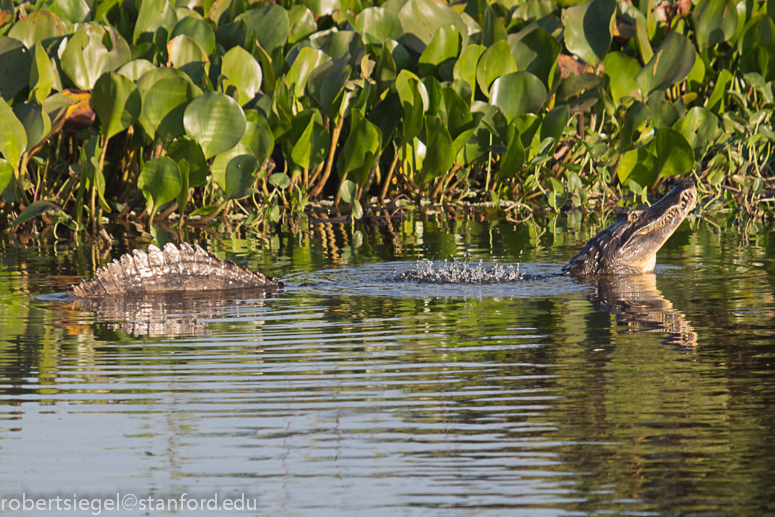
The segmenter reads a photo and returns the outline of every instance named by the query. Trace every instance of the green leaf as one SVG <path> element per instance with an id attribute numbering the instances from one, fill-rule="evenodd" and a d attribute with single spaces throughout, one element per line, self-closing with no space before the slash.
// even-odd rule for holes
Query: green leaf
<path id="1" fill-rule="evenodd" d="M 524 163 L 525 155 L 525 151 L 520 137 L 520 133 L 515 124 L 509 124 L 507 131 L 507 144 L 505 153 L 500 160 L 500 166 L 497 177 L 499 179 L 504 179 L 516 177 L 520 173 Z"/>
<path id="2" fill-rule="evenodd" d="M 696 53 L 690 40 L 677 32 L 670 32 L 665 38 L 655 53 L 643 69 L 636 75 L 635 79 L 643 94 L 644 98 L 656 90 L 665 90 L 686 78 L 692 69 L 696 57 Z"/>
<path id="3" fill-rule="evenodd" d="M 436 32 L 433 38 L 423 52 L 419 59 L 418 68 L 419 76 L 424 77 L 434 75 L 439 71 L 439 67 L 448 60 L 454 60 L 460 52 L 462 39 L 460 34 L 454 26 L 441 26 Z"/>
<path id="4" fill-rule="evenodd" d="M 176 198 L 182 187 L 178 166 L 173 159 L 166 157 L 153 158 L 145 163 L 138 181 L 138 186 L 142 191 L 145 198 L 151 214 L 155 213 L 159 207 Z"/>
<path id="5" fill-rule="evenodd" d="M 31 48 L 38 42 L 49 43 L 55 39 L 65 35 L 69 32 L 59 16 L 49 11 L 41 10 L 32 13 L 15 23 L 8 32 L 8 36 L 22 42 L 27 48 Z"/>
<path id="6" fill-rule="evenodd" d="M 625 114 L 624 120 L 619 134 L 620 140 L 620 152 L 628 150 L 644 130 L 651 119 L 648 107 L 643 103 L 638 101 L 633 103 L 628 109 Z"/>
<path id="7" fill-rule="evenodd" d="M 477 83 L 484 94 L 491 97 L 490 87 L 496 79 L 517 71 L 516 63 L 511 54 L 509 43 L 506 41 L 499 41 L 485 51 L 478 63 L 476 71 L 476 75 Z"/>
<path id="8" fill-rule="evenodd" d="M 570 114 L 568 105 L 563 105 L 550 110 L 544 117 L 540 129 L 540 141 L 542 142 L 548 138 L 552 138 L 555 142 L 550 151 L 553 152 L 560 140 L 564 130 L 567 125 L 570 118 Z"/>
<path id="9" fill-rule="evenodd" d="M 188 162 L 184 159 L 183 159 L 178 162 L 178 167 L 181 184 L 181 188 L 177 195 L 177 200 L 178 208 L 181 218 L 185 215 L 185 210 L 188 203 L 190 186 L 190 178 Z"/>
<path id="10" fill-rule="evenodd" d="M 423 163 L 423 182 L 427 182 L 441 176 L 450 170 L 454 163 L 456 155 L 453 142 L 446 127 L 439 117 L 428 116 L 425 121 L 426 126 L 425 137 L 426 154 Z"/>
<path id="11" fill-rule="evenodd" d="M 735 34 L 738 27 L 738 18 L 735 0 L 700 0 L 694 9 L 693 16 L 694 27 L 698 45 L 701 50 L 730 40 Z"/>
<path id="12" fill-rule="evenodd" d="M 491 94 L 491 104 L 500 108 L 509 123 L 518 115 L 526 113 L 538 113 L 546 100 L 547 92 L 541 80 L 529 72 L 516 72 L 501 77 L 493 83 Z"/>
<path id="13" fill-rule="evenodd" d="M 168 142 L 185 134 L 184 121 L 184 113 L 190 102 L 202 94 L 201 90 L 189 81 L 180 77 L 171 76 L 154 82 L 145 97 L 145 101 L 142 106 L 142 113 L 150 127 L 163 140 Z"/>
<path id="14" fill-rule="evenodd" d="M 0 195 L 3 191 L 8 185 L 13 176 L 14 168 L 9 162 L 4 159 L 0 158 Z"/>
<path id="15" fill-rule="evenodd" d="M 175 160 L 179 165 L 183 161 L 187 162 L 188 172 L 188 178 L 189 186 L 195 188 L 200 187 L 206 184 L 210 170 L 201 147 L 195 142 L 187 138 L 178 138 L 169 144 L 167 151 L 168 156 Z"/>
<path id="16" fill-rule="evenodd" d="M 399 40 L 404 35 L 404 31 L 400 19 L 394 14 L 381 7 L 369 7 L 360 12 L 356 17 L 354 27 L 355 31 L 361 34 L 364 44 L 371 45 L 382 45 L 385 39 Z"/>
<path id="17" fill-rule="evenodd" d="M 350 78 L 351 68 L 342 61 L 327 61 L 313 69 L 309 76 L 307 83 L 307 89 L 310 96 L 316 100 L 330 118 L 335 119 L 338 117 L 342 103 L 345 86 Z"/>
<path id="18" fill-rule="evenodd" d="M 169 36 L 169 40 L 172 40 L 178 36 L 183 35 L 189 36 L 199 44 L 207 56 L 212 55 L 216 49 L 216 42 L 215 33 L 208 23 L 202 20 L 190 16 L 180 19 L 173 28 Z"/>
<path id="19" fill-rule="evenodd" d="M 0 36 L 0 96 L 5 100 L 9 101 L 24 88 L 28 85 L 32 58 L 31 54 L 22 42 L 16 40 L 5 36 Z"/>
<path id="20" fill-rule="evenodd" d="M 210 62 L 206 53 L 200 45 L 192 38 L 186 35 L 180 35 L 169 41 L 167 45 L 167 49 L 170 61 L 175 68 L 181 70 L 191 78 L 194 83 L 200 83 L 205 74 L 205 65 Z"/>
<path id="21" fill-rule="evenodd" d="M 453 79 L 466 82 L 471 87 L 471 98 L 467 99 L 469 103 L 473 100 L 473 96 L 476 89 L 477 82 L 476 77 L 477 65 L 486 48 L 480 45 L 471 44 L 465 48 L 456 62 L 453 71 Z"/>
<path id="22" fill-rule="evenodd" d="M 38 5 L 39 12 L 48 11 L 71 23 L 83 23 L 91 20 L 90 5 L 83 0 L 49 0 Z"/>
<path id="23" fill-rule="evenodd" d="M 133 81 L 137 81 L 145 74 L 151 70 L 157 69 L 150 61 L 143 59 L 136 59 L 126 64 L 117 70 L 117 73 Z"/>
<path id="24" fill-rule="evenodd" d="M 244 22 L 247 29 L 247 35 L 248 39 L 256 39 L 260 45 L 268 54 L 272 55 L 273 51 L 278 48 L 283 46 L 287 41 L 290 33 L 290 24 L 287 12 L 282 6 L 275 4 L 272 4 L 252 9 L 238 16 L 235 20 Z"/>
<path id="25" fill-rule="evenodd" d="M 706 104 L 707 109 L 719 116 L 725 111 L 726 105 L 726 94 L 729 90 L 734 79 L 734 77 L 729 70 L 723 69 L 720 72 L 715 82 L 714 88 Z"/>
<path id="26" fill-rule="evenodd" d="M 61 70 L 66 74 L 76 87 L 86 90 L 91 90 L 99 77 L 109 71 L 114 71 L 130 61 L 131 57 L 131 52 L 128 45 L 118 32 L 113 29 L 94 24 L 88 24 L 80 26 L 67 43 L 61 58 Z"/>
<path id="27" fill-rule="evenodd" d="M 241 199 L 258 191 L 250 187 L 255 183 L 256 179 L 255 175 L 259 166 L 258 162 L 254 156 L 250 155 L 241 155 L 232 159 L 226 167 L 224 195 L 226 200 Z"/>
<path id="28" fill-rule="evenodd" d="M 677 123 L 674 127 L 683 135 L 694 150 L 697 158 L 701 157 L 710 143 L 714 141 L 719 131 L 719 121 L 717 116 L 708 110 L 699 106 L 695 106 L 690 109 L 684 118 Z"/>
<path id="29" fill-rule="evenodd" d="M 399 147 L 402 147 L 412 140 L 422 129 L 425 110 L 428 103 L 427 96 L 427 92 L 423 83 L 412 73 L 403 69 L 396 80 L 396 87 L 403 110 L 404 114 L 403 123 L 403 133 Z"/>
<path id="30" fill-rule="evenodd" d="M 325 160 L 330 144 L 330 138 L 325 127 L 319 124 L 315 117 L 311 117 L 309 124 L 293 147 L 291 155 L 292 161 L 303 169 L 312 170 Z"/>
<path id="31" fill-rule="evenodd" d="M 402 24 L 405 33 L 404 37 L 405 45 L 412 50 L 421 55 L 429 43 L 440 26 L 453 25 L 463 37 L 462 48 L 466 47 L 468 43 L 468 29 L 464 21 L 455 11 L 443 4 L 428 0 L 408 0 L 397 14 Z"/>
<path id="32" fill-rule="evenodd" d="M 499 41 L 506 40 L 507 36 L 507 31 L 492 8 L 488 5 L 486 5 L 484 11 L 484 16 L 481 34 L 481 42 L 483 46 L 488 47 Z"/>
<path id="33" fill-rule="evenodd" d="M 159 39 L 165 42 L 168 40 L 169 33 L 177 22 L 177 18 L 173 4 L 167 0 L 143 0 L 140 4 L 139 10 L 135 24 L 132 39 L 133 44 L 144 42 L 154 42 L 156 38 L 157 31 L 161 33 Z"/>
<path id="34" fill-rule="evenodd" d="M 268 181 L 270 184 L 282 190 L 286 189 L 291 186 L 291 181 L 287 174 L 281 173 L 275 173 L 270 176 Z"/>
<path id="35" fill-rule="evenodd" d="M 14 106 L 13 111 L 16 116 L 25 128 L 27 140 L 26 148 L 32 149 L 49 134 L 51 127 L 50 119 L 40 104 L 34 103 L 22 103 Z"/>
<path id="36" fill-rule="evenodd" d="M 103 137 L 109 138 L 133 125 L 138 118 L 141 110 L 141 99 L 140 94 L 135 85 L 131 80 L 114 72 L 107 72 L 96 81 L 92 94 L 91 102 L 102 126 Z"/>
<path id="37" fill-rule="evenodd" d="M 655 141 L 656 147 L 656 159 L 655 168 L 659 177 L 685 174 L 691 171 L 694 165 L 694 151 L 683 135 L 674 129 L 665 127 L 658 130 Z"/>
<path id="38" fill-rule="evenodd" d="M 215 92 L 208 92 L 192 101 L 184 111 L 184 127 L 187 135 L 199 144 L 202 148 L 206 159 L 231 149 L 241 140 L 246 128 L 246 120 L 245 115 L 240 106 L 231 98 L 223 94 Z"/>
<path id="39" fill-rule="evenodd" d="M 259 64 L 250 53 L 240 47 L 234 47 L 223 57 L 221 73 L 228 79 L 230 84 L 235 85 L 239 93 L 239 104 L 245 105 L 253 99 L 260 89 L 262 80 L 262 71 Z"/>
<path id="40" fill-rule="evenodd" d="M 619 105 L 622 98 L 627 97 L 631 97 L 635 94 L 639 94 L 638 87 L 635 78 L 641 68 L 637 60 L 622 53 L 618 52 L 609 52 L 604 59 L 604 64 L 605 74 L 609 76 L 610 80 L 610 88 L 612 99 L 615 104 Z"/>
<path id="41" fill-rule="evenodd" d="M 338 172 L 341 178 L 346 172 L 358 185 L 363 186 L 367 179 L 370 170 L 380 155 L 381 147 L 381 132 L 376 126 L 364 118 L 360 111 L 354 110 L 352 114 L 352 122 L 351 129 L 341 154 L 342 158 Z"/>
<path id="42" fill-rule="evenodd" d="M 563 10 L 562 21 L 565 28 L 565 44 L 569 51 L 582 59 L 593 67 L 599 65 L 605 57 L 611 44 L 614 25 L 614 17 L 617 5 L 615 0 L 590 0 L 582 4 Z"/>
<path id="43" fill-rule="evenodd" d="M 18 169 L 21 155 L 26 150 L 27 140 L 25 128 L 5 101 L 0 101 L 0 153 L 14 168 L 14 170 Z"/>
<path id="44" fill-rule="evenodd" d="M 341 198 L 347 203 L 351 203 L 357 199 L 358 187 L 355 182 L 350 180 L 346 180 L 341 183 L 340 190 Z"/>
<path id="45" fill-rule="evenodd" d="M 24 223 L 32 219 L 37 216 L 50 211 L 62 211 L 61 207 L 52 201 L 40 200 L 32 203 L 20 213 L 18 217 L 12 222 L 12 228 Z"/>
<path id="46" fill-rule="evenodd" d="M 29 76 L 29 81 L 30 93 L 29 100 L 36 100 L 40 105 L 48 97 L 54 84 L 54 70 L 50 60 L 41 43 L 37 42 L 34 47 Z"/>
<path id="47" fill-rule="evenodd" d="M 508 40 L 511 53 L 516 63 L 517 71 L 526 71 L 532 73 L 541 79 L 545 86 L 549 90 L 551 76 L 562 48 L 560 43 L 540 26 L 530 30 L 526 29 L 518 34 L 509 35 Z"/>
<path id="48" fill-rule="evenodd" d="M 304 39 L 317 31 L 317 24 L 314 15 L 309 9 L 302 5 L 294 5 L 288 13 L 290 27 L 290 31 L 288 37 L 288 43 L 292 45 Z"/>
<path id="49" fill-rule="evenodd" d="M 740 68 L 743 73 L 757 72 L 771 80 L 769 64 L 775 57 L 775 22 L 767 15 L 760 15 L 754 17 L 746 23 L 738 42 L 738 46 L 740 57 Z M 767 3 L 769 10 L 770 4 L 775 5 L 775 2 L 771 1 Z"/>
<path id="50" fill-rule="evenodd" d="M 312 70 L 321 64 L 332 59 L 322 51 L 307 47 L 301 50 L 292 64 L 285 81 L 288 87 L 289 91 L 292 91 L 296 98 L 303 98 L 306 84 Z"/>

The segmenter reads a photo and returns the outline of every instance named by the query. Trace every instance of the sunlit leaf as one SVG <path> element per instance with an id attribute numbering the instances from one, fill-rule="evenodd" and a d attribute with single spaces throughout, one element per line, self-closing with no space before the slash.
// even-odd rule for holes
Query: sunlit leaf
<path id="1" fill-rule="evenodd" d="M 92 104 L 102 127 L 103 136 L 109 138 L 131 126 L 138 118 L 142 107 L 140 94 L 135 85 L 131 80 L 114 72 L 106 72 L 96 82 L 92 94 Z"/>
<path id="2" fill-rule="evenodd" d="M 360 186 L 364 185 L 371 168 L 378 158 L 381 148 L 381 133 L 377 127 L 362 116 L 358 110 L 352 112 L 352 124 L 350 133 L 345 143 L 341 156 L 340 166 L 338 170 L 340 177 L 348 172 L 350 178 Z"/>
<path id="3" fill-rule="evenodd" d="M 177 21 L 177 16 L 175 12 L 174 5 L 168 0 L 143 0 L 140 4 L 137 16 L 132 37 L 133 45 L 142 42 L 155 42 L 156 32 L 160 30 L 163 34 L 161 39 L 166 43 L 169 38 L 169 34 Z"/>
<path id="4" fill-rule="evenodd" d="M 55 38 L 68 34 L 68 30 L 58 15 L 48 11 L 43 10 L 33 12 L 15 23 L 8 32 L 8 36 L 22 42 L 28 48 L 32 48 L 38 42 L 48 42 Z"/>
<path id="5" fill-rule="evenodd" d="M 221 73 L 228 79 L 230 84 L 234 85 L 237 89 L 239 94 L 239 104 L 244 105 L 253 99 L 261 87 L 262 77 L 262 71 L 259 64 L 250 53 L 240 47 L 234 47 L 223 56 Z"/>
<path id="6" fill-rule="evenodd" d="M 461 35 L 463 49 L 468 43 L 468 29 L 460 16 L 455 11 L 443 4 L 428 0 L 410 0 L 403 5 L 398 15 L 405 33 L 404 37 L 406 46 L 419 54 L 423 52 L 440 26 L 453 25 Z"/>
<path id="7" fill-rule="evenodd" d="M 241 155 L 232 159 L 226 167 L 224 195 L 227 200 L 236 199 L 241 199 L 256 192 L 258 192 L 254 189 L 250 188 L 254 183 L 256 179 L 255 173 L 257 172 L 259 165 L 255 157 L 251 155 Z"/>
<path id="8" fill-rule="evenodd" d="M 354 29 L 361 34 L 364 43 L 370 45 L 382 45 L 386 37 L 396 41 L 403 36 L 404 32 L 400 19 L 394 14 L 381 7 L 369 7 L 360 12 L 356 17 Z"/>
<path id="9" fill-rule="evenodd" d="M 91 90 L 99 77 L 105 72 L 114 71 L 130 61 L 131 53 L 128 45 L 121 35 L 114 29 L 94 24 L 86 24 L 79 27 L 69 40 L 61 58 L 61 69 L 78 88 L 86 90 Z"/>
<path id="10" fill-rule="evenodd" d="M 245 132 L 246 124 L 245 115 L 240 106 L 231 98 L 223 94 L 215 92 L 208 92 L 192 101 L 185 110 L 184 117 L 184 126 L 187 134 L 202 147 L 205 157 L 209 158 L 232 148 L 239 142 Z"/>
<path id="11" fill-rule="evenodd" d="M 546 100 L 547 92 L 541 80 L 529 72 L 517 72 L 500 77 L 492 84 L 491 103 L 500 108 L 508 121 L 512 121 L 517 115 L 528 113 L 537 113 Z"/>
<path id="12" fill-rule="evenodd" d="M 238 16 L 235 20 L 244 22 L 247 30 L 247 38 L 255 38 L 263 48 L 270 54 L 277 48 L 285 44 L 288 39 L 290 31 L 290 25 L 288 15 L 285 9 L 276 3 L 252 9 Z"/>
<path id="13" fill-rule="evenodd" d="M 168 77 L 153 83 L 145 97 L 145 101 L 142 107 L 142 111 L 151 128 L 166 142 L 185 134 L 184 122 L 184 113 L 190 102 L 202 94 L 201 90 L 190 82 L 179 77 Z"/>
<path id="14" fill-rule="evenodd" d="M 602 62 L 611 44 L 614 26 L 614 17 L 616 10 L 616 0 L 590 0 L 584 3 L 563 10 L 562 21 L 565 28 L 565 43 L 568 50 L 591 65 L 596 66 Z"/>
<path id="15" fill-rule="evenodd" d="M 424 182 L 437 178 L 449 171 L 454 163 L 455 159 L 455 151 L 453 143 L 448 131 L 441 119 L 437 117 L 430 116 L 425 119 L 425 137 L 426 154 L 422 165 Z"/>
<path id="16" fill-rule="evenodd" d="M 456 59 L 461 49 L 462 38 L 460 34 L 454 26 L 442 26 L 436 32 L 432 40 L 425 49 L 420 57 L 418 65 L 418 71 L 421 77 L 433 75 L 439 71 L 439 67 L 447 61 Z"/>
<path id="17" fill-rule="evenodd" d="M 186 35 L 180 35 L 171 40 L 167 45 L 167 49 L 170 61 L 174 67 L 189 75 L 194 83 L 199 83 L 205 75 L 205 66 L 209 61 L 206 53 L 200 45 L 192 38 Z"/>
<path id="18" fill-rule="evenodd" d="M 738 18 L 735 0 L 699 0 L 692 15 L 698 46 L 702 49 L 727 41 L 734 36 L 738 25 Z"/>
<path id="19" fill-rule="evenodd" d="M 650 60 L 636 76 L 635 79 L 645 97 L 655 90 L 664 90 L 685 79 L 693 67 L 696 56 L 694 47 L 688 38 L 676 32 L 670 32 L 665 38 Z"/>
<path id="20" fill-rule="evenodd" d="M 619 52 L 611 52 L 606 55 L 604 62 L 605 73 L 610 79 L 610 88 L 612 99 L 617 105 L 623 97 L 632 96 L 639 93 L 635 77 L 641 68 L 640 64 L 633 58 Z"/>
<path id="21" fill-rule="evenodd" d="M 518 71 L 526 71 L 532 73 L 540 79 L 549 90 L 551 74 L 554 69 L 562 47 L 559 42 L 542 28 L 538 27 L 523 34 L 524 31 L 517 34 L 510 35 L 507 40 Z"/>
<path id="22" fill-rule="evenodd" d="M 176 198 L 182 187 L 178 166 L 174 160 L 165 156 L 166 157 L 154 158 L 144 163 L 142 171 L 138 180 L 138 186 L 141 190 L 149 207 L 149 212 L 154 213 L 159 207 Z"/>
<path id="23" fill-rule="evenodd" d="M 27 145 L 27 140 L 25 128 L 5 101 L 0 100 L 0 154 L 16 169 L 19 165 L 19 161 L 22 154 L 26 149 Z"/>
<path id="24" fill-rule="evenodd" d="M 188 174 L 190 187 L 199 187 L 206 184 L 208 175 L 210 170 L 201 147 L 195 142 L 187 138 L 178 138 L 169 144 L 166 154 L 179 164 L 184 160 L 188 163 Z"/>
<path id="25" fill-rule="evenodd" d="M 505 179 L 517 176 L 521 171 L 525 157 L 525 151 L 522 144 L 519 131 L 514 124 L 510 124 L 507 131 L 507 142 L 506 153 L 501 157 L 500 166 L 497 177 L 499 179 Z"/>
<path id="26" fill-rule="evenodd" d="M 506 75 L 517 71 L 516 63 L 511 54 L 510 47 L 507 41 L 499 41 L 485 51 L 477 65 L 476 72 L 477 83 L 482 91 L 487 96 L 491 95 L 490 88 L 493 82 L 497 79 Z"/>
<path id="27" fill-rule="evenodd" d="M 185 17 L 177 22 L 169 35 L 169 39 L 172 40 L 178 36 L 183 35 L 189 36 L 197 42 L 202 48 L 208 57 L 216 51 L 216 43 L 215 34 L 213 30 L 207 22 L 191 17 Z"/>

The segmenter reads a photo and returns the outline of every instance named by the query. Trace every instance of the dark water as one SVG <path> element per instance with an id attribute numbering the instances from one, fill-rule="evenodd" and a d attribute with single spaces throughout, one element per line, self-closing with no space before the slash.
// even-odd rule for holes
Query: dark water
<path id="1" fill-rule="evenodd" d="M 245 515 L 775 515 L 775 345 L 773 292 L 775 243 L 767 226 L 721 228 L 709 220 L 687 220 L 659 254 L 657 274 L 626 282 L 592 285 L 561 277 L 493 286 L 421 286 L 384 280 L 427 259 L 495 260 L 533 274 L 555 273 L 600 226 L 593 220 L 579 227 L 564 220 L 535 225 L 504 222 L 441 222 L 411 218 L 372 228 L 314 224 L 308 232 L 255 240 L 236 231 L 209 238 L 189 235 L 213 252 L 289 281 L 289 287 L 266 299 L 197 299 L 145 300 L 84 308 L 39 294 L 56 293 L 135 244 L 125 239 L 109 250 L 44 239 L 22 241 L 5 234 L 0 249 L 0 498 L 89 499 L 107 507 L 106 500 L 133 495 L 154 506 L 175 499 L 245 498 Z M 140 502 L 113 514 L 142 515 Z"/>

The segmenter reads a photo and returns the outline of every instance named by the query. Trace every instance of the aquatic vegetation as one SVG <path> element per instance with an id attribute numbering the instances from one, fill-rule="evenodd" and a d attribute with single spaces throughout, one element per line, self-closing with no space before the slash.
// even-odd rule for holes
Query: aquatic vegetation
<path id="1" fill-rule="evenodd" d="M 104 218 L 121 218 L 134 212 L 143 219 L 198 216 L 206 221 L 223 214 L 243 213 L 246 225 L 265 230 L 280 221 L 302 217 L 310 202 L 329 197 L 350 204 L 354 220 L 368 214 L 375 200 L 488 201 L 494 206 L 529 212 L 537 208 L 597 208 L 647 201 L 666 177 L 693 176 L 697 182 L 703 208 L 749 215 L 771 215 L 773 71 L 775 24 L 765 2 L 738 4 L 725 0 L 668 3 L 591 0 L 571 6 L 546 0 L 452 3 L 416 0 L 250 3 L 242 1 L 164 0 L 109 1 L 55 0 L 33 4 L 9 0 L 0 4 L 0 185 L 3 222 L 18 225 L 43 214 L 52 225 L 97 232 Z"/>

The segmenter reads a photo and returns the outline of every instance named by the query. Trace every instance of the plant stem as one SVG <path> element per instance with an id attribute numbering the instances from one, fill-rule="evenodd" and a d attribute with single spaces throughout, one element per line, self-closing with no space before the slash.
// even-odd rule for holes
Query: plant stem
<path id="1" fill-rule="evenodd" d="M 332 133 L 331 141 L 331 145 L 322 177 L 316 186 L 310 193 L 310 198 L 317 198 L 322 191 L 330 175 L 337 145 L 344 121 L 344 116 L 340 115 L 336 125 Z"/>
<path id="2" fill-rule="evenodd" d="M 392 161 L 384 181 L 380 196 L 380 203 L 387 197 L 388 189 L 398 161 L 400 157 L 400 149 L 396 149 L 396 152 L 393 161 Z"/>

